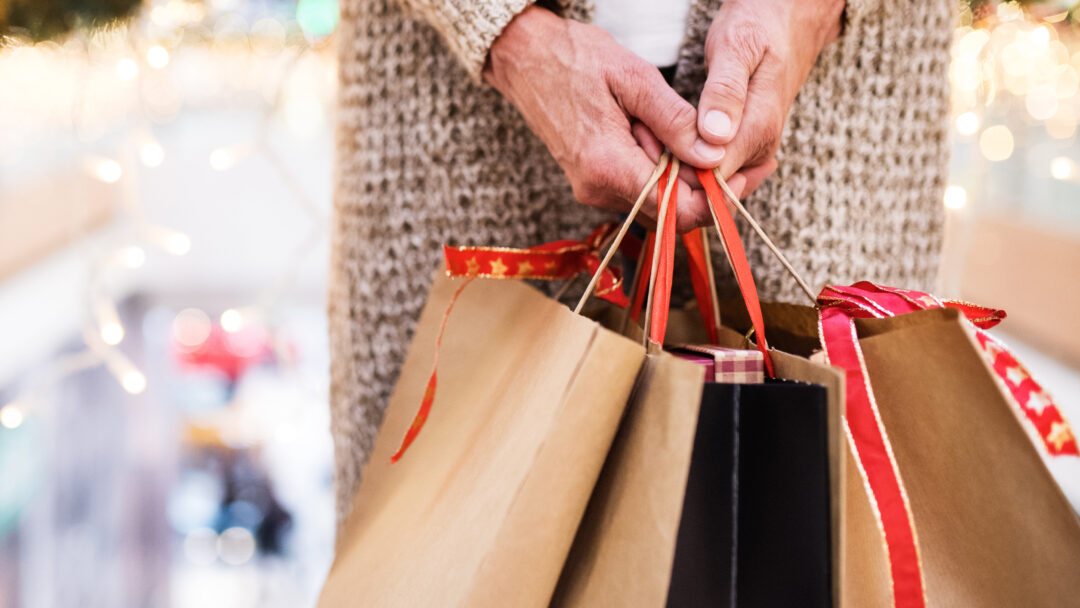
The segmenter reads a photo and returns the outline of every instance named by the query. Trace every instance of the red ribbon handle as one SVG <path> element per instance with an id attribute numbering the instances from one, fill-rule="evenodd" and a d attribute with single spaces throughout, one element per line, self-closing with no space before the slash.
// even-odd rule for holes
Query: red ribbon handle
<path id="1" fill-rule="evenodd" d="M 707 195 L 716 228 L 721 236 L 736 277 L 737 282 L 753 326 L 757 348 L 763 355 L 767 373 L 771 377 L 776 376 L 771 355 L 765 336 L 763 316 L 756 286 L 739 232 L 733 218 L 727 208 L 723 194 L 712 171 L 699 169 L 697 175 Z"/>
<path id="2" fill-rule="evenodd" d="M 658 218 L 660 243 L 659 250 L 660 255 L 651 295 L 654 301 L 648 304 L 650 310 L 649 317 L 650 321 L 649 334 L 650 340 L 662 345 L 665 338 L 669 314 L 671 292 L 673 280 L 677 207 L 677 183 L 672 183 L 664 218 Z M 664 170 L 657 185 L 658 217 L 661 211 L 659 207 L 671 179 L 677 180 L 677 176 L 672 175 L 672 168 L 678 165 L 674 162 Z"/>
<path id="3" fill-rule="evenodd" d="M 688 254 L 688 263 L 691 282 L 698 308 L 701 316 L 709 344 L 717 344 L 719 340 L 717 320 L 713 312 L 712 288 L 710 286 L 709 266 L 705 257 L 711 253 L 705 249 L 702 237 L 703 229 L 696 229 L 690 232 L 684 233 L 681 237 Z M 650 278 L 652 254 L 655 242 L 655 232 L 649 232 L 644 243 L 645 251 L 638 272 L 642 275 L 636 282 L 636 290 L 631 294 L 630 317 L 634 322 L 639 322 Z"/>

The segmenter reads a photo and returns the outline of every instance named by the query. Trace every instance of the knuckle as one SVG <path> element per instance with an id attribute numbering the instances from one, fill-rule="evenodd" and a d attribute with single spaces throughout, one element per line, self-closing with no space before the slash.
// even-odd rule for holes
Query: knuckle
<path id="1" fill-rule="evenodd" d="M 631 52 L 621 53 L 617 57 L 613 57 L 608 65 L 612 71 L 612 77 L 622 82 L 635 90 L 641 90 L 654 74 L 656 68 Z"/>
<path id="2" fill-rule="evenodd" d="M 739 79 L 728 73 L 722 73 L 710 78 L 703 87 L 703 96 L 733 101 L 740 101 L 745 98 L 747 87 L 747 83 Z"/>
<path id="3" fill-rule="evenodd" d="M 768 32 L 765 26 L 757 22 L 744 20 L 736 22 L 714 22 L 706 41 L 706 63 L 711 64 L 713 59 L 722 55 L 729 57 L 750 69 L 757 64 L 767 51 L 770 44 Z"/>
<path id="4" fill-rule="evenodd" d="M 765 27 L 760 23 L 751 21 L 744 21 L 727 28 L 724 33 L 724 41 L 730 49 L 740 54 L 743 58 L 759 56 L 768 47 L 768 33 Z"/>
<path id="5" fill-rule="evenodd" d="M 667 106 L 661 117 L 661 124 L 657 126 L 667 134 L 676 135 L 685 134 L 690 136 L 692 140 L 696 130 L 697 111 L 688 103 L 683 103 L 678 100 L 672 100 Z"/>

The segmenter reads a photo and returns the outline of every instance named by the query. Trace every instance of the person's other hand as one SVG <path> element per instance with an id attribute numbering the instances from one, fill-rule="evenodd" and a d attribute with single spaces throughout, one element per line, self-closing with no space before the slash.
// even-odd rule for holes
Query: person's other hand
<path id="1" fill-rule="evenodd" d="M 679 159 L 694 166 L 718 166 L 725 152 L 721 146 L 709 144 L 698 136 L 696 110 L 667 84 L 658 69 L 621 45 L 600 28 L 561 18 L 542 8 L 530 7 L 517 16 L 494 42 L 483 77 L 518 108 L 528 124 L 544 143 L 566 174 L 580 203 L 627 212 L 654 170 L 662 142 Z M 711 222 L 704 192 L 691 189 L 689 167 L 678 182 L 678 227 L 682 232 Z M 654 188 L 641 212 L 655 221 L 656 197 Z"/>
<path id="2" fill-rule="evenodd" d="M 706 39 L 705 56 L 708 74 L 698 105 L 698 127 L 701 137 L 710 143 L 724 147 L 726 152 L 720 163 L 720 171 L 734 192 L 741 197 L 751 193 L 776 167 L 776 155 L 787 114 L 822 49 L 840 34 L 844 0 L 726 0 L 713 19 Z"/>

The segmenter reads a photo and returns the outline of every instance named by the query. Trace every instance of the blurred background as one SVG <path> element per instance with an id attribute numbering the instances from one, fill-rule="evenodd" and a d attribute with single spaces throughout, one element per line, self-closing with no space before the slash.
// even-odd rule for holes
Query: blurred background
<path id="1" fill-rule="evenodd" d="M 336 79 L 333 34 L 339 15 L 337 0 L 0 0 L 0 342 L 0 608 L 70 606 L 291 607 L 312 605 L 332 557 L 333 515 L 327 403 L 328 361 L 324 307 L 332 167 L 332 129 Z M 1074 422 L 1080 422 L 1080 152 L 1080 11 L 1075 0 L 1035 3 L 958 2 L 953 55 L 952 170 L 944 200 L 949 226 L 939 295 L 967 299 L 1009 310 L 1003 334 Z M 1074 505 L 1080 505 L 1080 467 L 1054 470 Z"/>

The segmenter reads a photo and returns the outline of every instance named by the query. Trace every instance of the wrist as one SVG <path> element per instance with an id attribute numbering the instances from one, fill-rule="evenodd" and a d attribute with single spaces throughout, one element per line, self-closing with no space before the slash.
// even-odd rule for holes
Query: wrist
<path id="1" fill-rule="evenodd" d="M 819 51 L 838 38 L 842 28 L 842 18 L 847 0 L 781 0 L 791 6 L 791 26 L 816 33 L 816 50 Z"/>
<path id="2" fill-rule="evenodd" d="M 843 26 L 843 17 L 846 6 L 846 0 L 817 0 L 817 2 L 807 3 L 816 5 L 816 16 L 819 24 L 822 29 L 823 38 L 819 48 L 823 48 L 838 38 L 842 32 Z"/>
<path id="3" fill-rule="evenodd" d="M 814 51 L 819 51 L 838 37 L 842 30 L 843 16 L 847 0 L 725 0 L 718 15 L 728 15 L 724 18 L 729 20 L 731 15 L 742 15 L 752 20 L 756 19 L 767 30 L 772 30 L 782 37 L 791 39 L 795 46 L 812 47 Z"/>
<path id="4" fill-rule="evenodd" d="M 531 4 L 512 19 L 492 44 L 482 72 L 483 80 L 501 92 L 505 93 L 514 72 L 534 54 L 538 44 L 550 43 L 553 35 L 559 35 L 565 26 L 562 19 L 549 10 Z"/>

